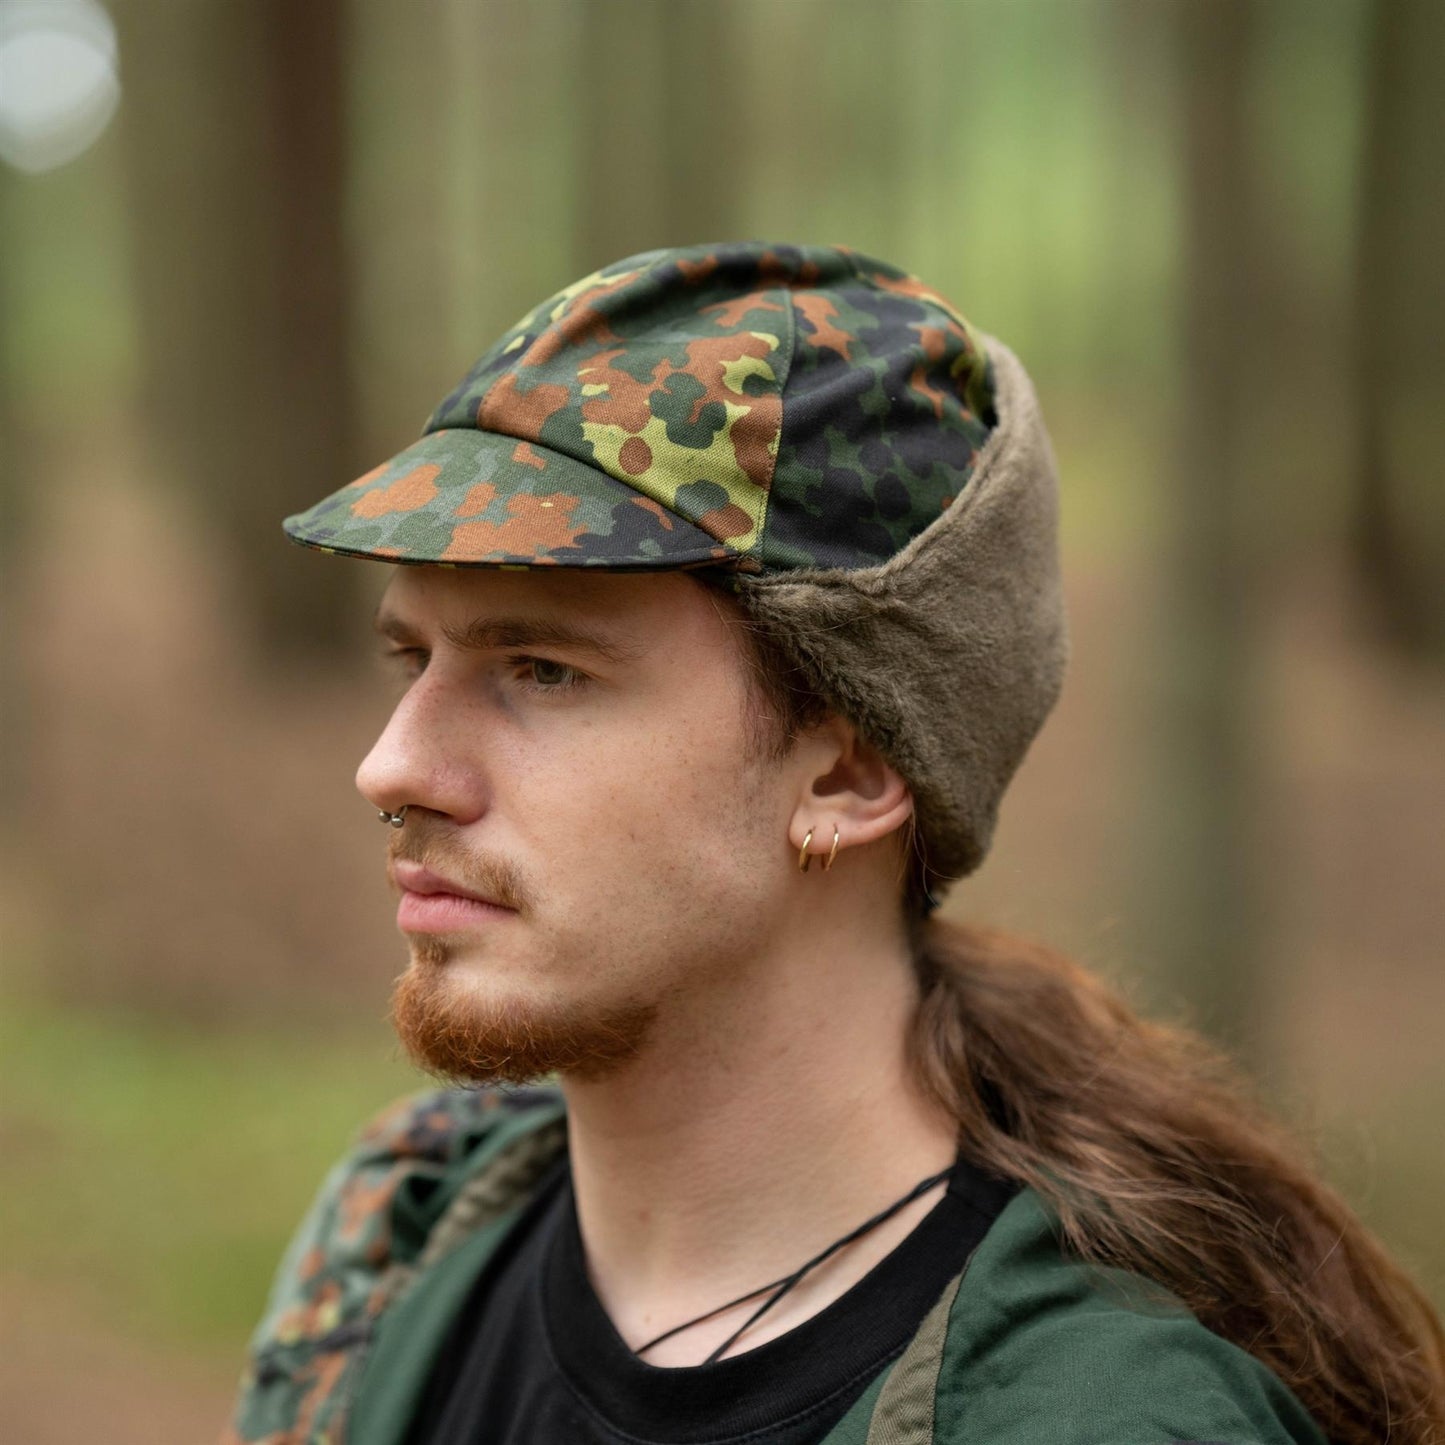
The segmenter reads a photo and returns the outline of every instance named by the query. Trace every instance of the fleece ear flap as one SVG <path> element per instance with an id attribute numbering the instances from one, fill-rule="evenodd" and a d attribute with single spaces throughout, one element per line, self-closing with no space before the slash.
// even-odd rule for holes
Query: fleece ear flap
<path id="1" fill-rule="evenodd" d="M 1059 695 L 1069 650 L 1058 557 L 1058 493 L 1055 461 L 1032 383 L 1015 355 L 996 338 L 981 335 L 995 371 L 996 425 L 976 462 L 972 476 L 948 509 L 898 553 L 874 568 L 818 569 L 737 578 L 737 595 L 746 610 L 773 633 L 809 681 L 888 758 L 912 788 L 929 879 L 941 885 L 976 870 L 988 851 L 1003 793 Z"/>

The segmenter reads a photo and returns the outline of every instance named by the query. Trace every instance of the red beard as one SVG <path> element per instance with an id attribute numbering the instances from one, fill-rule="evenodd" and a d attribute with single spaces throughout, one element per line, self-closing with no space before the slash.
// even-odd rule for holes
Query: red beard
<path id="1" fill-rule="evenodd" d="M 391 1001 L 391 1021 L 402 1044 L 416 1065 L 445 1081 L 471 1084 L 531 1082 L 556 1073 L 588 1082 L 615 1072 L 639 1052 L 656 1012 L 655 1005 L 624 1005 L 603 1013 L 573 1014 L 531 1011 L 481 1002 L 446 969 L 444 946 L 417 944 L 415 962 L 395 981 Z"/>

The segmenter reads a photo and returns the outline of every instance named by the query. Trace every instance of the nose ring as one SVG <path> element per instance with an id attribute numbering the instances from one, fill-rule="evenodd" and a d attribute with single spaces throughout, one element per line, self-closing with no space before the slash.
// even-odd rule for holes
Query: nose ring
<path id="1" fill-rule="evenodd" d="M 391 813 L 385 810 L 379 810 L 379 820 L 388 823 L 395 828 L 399 828 L 403 826 L 405 819 L 405 815 L 410 805 L 404 805 L 397 813 Z"/>

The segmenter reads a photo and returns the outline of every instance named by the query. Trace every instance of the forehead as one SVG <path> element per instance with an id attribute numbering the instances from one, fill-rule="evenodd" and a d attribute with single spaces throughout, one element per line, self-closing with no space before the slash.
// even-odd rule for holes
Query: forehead
<path id="1" fill-rule="evenodd" d="M 510 571 L 488 568 L 447 568 L 432 566 L 397 566 L 387 584 L 377 613 L 423 629 L 430 625 L 456 628 L 497 616 L 521 616 L 602 628 L 648 651 L 691 647 L 730 638 L 725 603 L 709 589 L 673 570 L 654 573 L 610 573 L 572 569 L 533 569 Z"/>

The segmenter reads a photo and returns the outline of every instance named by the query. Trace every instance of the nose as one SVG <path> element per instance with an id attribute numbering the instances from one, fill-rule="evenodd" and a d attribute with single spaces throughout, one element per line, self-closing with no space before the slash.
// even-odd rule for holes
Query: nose
<path id="1" fill-rule="evenodd" d="M 414 683 L 398 703 L 381 734 L 356 771 L 355 784 L 362 796 L 379 810 L 396 814 L 402 807 L 421 808 L 450 817 L 455 823 L 473 822 L 485 809 L 485 784 L 476 760 L 463 756 L 454 739 L 459 731 L 449 713 L 444 690 L 428 686 L 425 677 Z"/>

